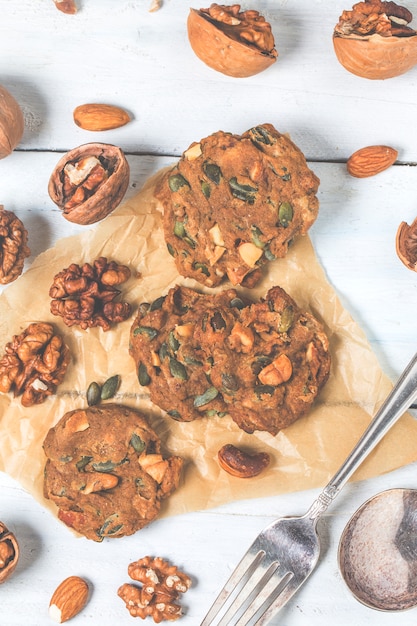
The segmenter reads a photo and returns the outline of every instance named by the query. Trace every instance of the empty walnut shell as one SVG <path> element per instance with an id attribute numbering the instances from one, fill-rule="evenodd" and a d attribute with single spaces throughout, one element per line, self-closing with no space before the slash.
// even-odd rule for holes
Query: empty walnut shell
<path id="1" fill-rule="evenodd" d="M 48 186 L 48 193 L 55 204 L 63 211 L 63 215 L 68 221 L 84 225 L 92 224 L 103 219 L 108 215 L 119 205 L 125 194 L 129 183 L 130 168 L 123 152 L 120 148 L 110 144 L 98 143 L 88 143 L 80 146 L 66 153 L 58 162 L 50 178 Z"/>
<path id="2" fill-rule="evenodd" d="M 398 228 L 396 238 L 396 248 L 397 254 L 400 259 L 407 268 L 414 271 L 417 271 L 417 217 L 410 225 L 403 221 Z"/>
<path id="3" fill-rule="evenodd" d="M 10 155 L 19 143 L 23 135 L 24 129 L 24 119 L 22 111 L 18 103 L 8 90 L 0 85 L 0 159 Z"/>
<path id="4" fill-rule="evenodd" d="M 345 38 L 338 36 L 333 36 L 333 42 L 335 53 L 342 66 L 350 72 L 360 77 L 376 80 L 388 79 L 405 73 L 414 67 L 417 63 L 417 35 L 409 37 L 383 37 L 376 34 L 364 39 L 350 38 Z"/>
<path id="5" fill-rule="evenodd" d="M 19 548 L 18 543 L 14 534 L 8 530 L 6 526 L 0 521 L 0 583 L 2 583 L 12 574 L 16 567 L 19 557 Z"/>
<path id="6" fill-rule="evenodd" d="M 274 41 L 270 26 L 258 12 L 253 10 L 240 12 L 240 5 L 226 6 L 212 4 L 209 9 L 191 9 L 187 20 L 188 38 L 194 52 L 204 63 L 213 69 L 227 75 L 235 77 L 248 77 L 259 73 L 266 69 L 276 61 L 278 54 L 274 46 Z"/>

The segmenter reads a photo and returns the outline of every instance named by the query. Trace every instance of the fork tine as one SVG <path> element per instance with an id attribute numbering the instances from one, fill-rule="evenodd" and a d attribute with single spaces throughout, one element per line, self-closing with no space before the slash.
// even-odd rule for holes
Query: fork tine
<path id="1" fill-rule="evenodd" d="M 280 569 L 276 569 L 272 574 L 270 578 L 265 585 L 257 584 L 253 591 L 253 599 L 245 611 L 241 616 L 238 621 L 234 622 L 234 626 L 249 626 L 250 623 L 256 626 L 266 623 L 262 620 L 272 605 L 278 604 L 282 606 L 290 596 L 286 595 L 285 593 L 294 576 L 293 573 L 288 571 L 284 572 Z M 256 622 L 251 621 L 255 616 Z M 277 607 L 275 612 L 279 612 Z"/>
<path id="2" fill-rule="evenodd" d="M 252 575 L 256 570 L 260 561 L 263 559 L 265 552 L 261 548 L 258 552 L 253 552 L 249 549 L 234 570 L 217 597 L 202 622 L 200 626 L 210 626 L 218 614 L 225 605 L 234 592 L 238 591 L 241 587 Z"/>
<path id="3" fill-rule="evenodd" d="M 290 576 L 286 583 L 285 587 L 279 591 L 278 595 L 275 594 L 273 597 L 268 599 L 268 600 L 262 608 L 263 612 L 253 626 L 263 626 L 268 623 L 291 598 L 299 588 L 304 581 L 298 581 L 290 575 Z"/>
<path id="4" fill-rule="evenodd" d="M 234 618 L 234 622 L 242 613 L 246 614 L 256 600 L 259 593 L 267 584 L 278 566 L 278 562 L 265 562 L 265 554 L 262 554 L 262 559 L 258 559 L 258 564 L 257 569 L 253 572 L 251 576 L 245 576 L 245 582 L 238 586 L 240 589 L 221 620 L 217 626 L 225 626 L 230 623 L 231 618 Z"/>

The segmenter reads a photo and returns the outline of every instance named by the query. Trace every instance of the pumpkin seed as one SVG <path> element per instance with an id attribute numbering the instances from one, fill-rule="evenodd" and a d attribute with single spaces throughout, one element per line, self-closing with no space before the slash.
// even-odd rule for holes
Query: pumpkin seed
<path id="1" fill-rule="evenodd" d="M 258 375 L 262 369 L 268 365 L 272 362 L 271 358 L 267 356 L 266 356 L 261 355 L 257 356 L 256 360 L 251 363 L 251 370 L 253 374 Z"/>
<path id="2" fill-rule="evenodd" d="M 222 383 L 223 386 L 226 391 L 232 391 L 230 392 L 237 391 L 239 388 L 239 383 L 237 379 L 233 374 L 229 373 L 223 373 L 221 377 Z"/>
<path id="3" fill-rule="evenodd" d="M 211 386 L 203 393 L 194 397 L 194 406 L 197 408 L 203 406 L 207 404 L 216 398 L 218 394 L 218 390 L 213 386 Z"/>
<path id="4" fill-rule="evenodd" d="M 140 436 L 135 433 L 133 433 L 131 439 L 130 438 L 130 443 L 134 449 L 138 454 L 142 453 L 145 450 L 146 446 L 145 442 L 142 440 Z"/>
<path id="5" fill-rule="evenodd" d="M 284 202 L 279 205 L 278 213 L 279 223 L 282 227 L 287 228 L 293 218 L 293 214 L 294 214 L 292 205 L 288 202 Z"/>
<path id="6" fill-rule="evenodd" d="M 184 365 L 174 358 L 172 356 L 169 361 L 169 366 L 172 376 L 181 380 L 188 380 L 188 376 L 187 371 Z"/>
<path id="7" fill-rule="evenodd" d="M 112 398 L 115 394 L 120 384 L 121 378 L 119 375 L 114 375 L 105 381 L 101 389 L 101 394 L 100 396 L 101 400 L 106 400 Z"/>
<path id="8" fill-rule="evenodd" d="M 184 361 L 187 365 L 198 366 L 200 367 L 204 364 L 200 361 L 190 356 L 185 355 L 184 357 Z"/>
<path id="9" fill-rule="evenodd" d="M 277 257 L 273 254 L 268 246 L 267 245 L 264 249 L 264 254 L 265 258 L 269 261 L 273 261 L 276 260 Z"/>
<path id="10" fill-rule="evenodd" d="M 174 225 L 174 229 L 173 231 L 175 236 L 176 236 L 189 245 L 194 249 L 196 246 L 196 242 L 190 236 L 186 231 L 184 224 L 184 222 L 176 221 Z"/>
<path id="11" fill-rule="evenodd" d="M 168 353 L 168 348 L 166 342 L 163 342 L 159 350 L 159 357 L 161 361 L 162 362 L 166 357 Z"/>
<path id="12" fill-rule="evenodd" d="M 144 363 L 140 363 L 138 367 L 138 380 L 140 385 L 142 386 L 146 386 L 150 384 L 151 380 L 146 367 Z"/>
<path id="13" fill-rule="evenodd" d="M 271 385 L 260 385 L 255 387 L 255 392 L 259 399 L 263 395 L 267 394 L 272 396 L 275 390 L 275 387 Z"/>
<path id="14" fill-rule="evenodd" d="M 150 304 L 149 311 L 152 311 L 161 309 L 163 304 L 165 300 L 165 296 L 161 296 L 157 298 Z"/>
<path id="15" fill-rule="evenodd" d="M 118 518 L 119 516 L 116 512 L 106 519 L 102 526 L 97 531 L 98 536 L 101 538 L 104 536 L 116 534 L 123 526 L 123 524 L 118 524 L 112 527 L 112 525 Z"/>
<path id="16" fill-rule="evenodd" d="M 133 336 L 137 336 L 139 334 L 145 335 L 151 340 L 152 340 L 158 335 L 158 331 L 155 329 L 151 327 L 145 326 L 140 326 L 135 328 L 133 332 Z"/>
<path id="17" fill-rule="evenodd" d="M 221 170 L 219 166 L 213 163 L 206 162 L 204 163 L 203 164 L 203 170 L 206 176 L 213 182 L 217 185 L 220 183 L 222 175 Z"/>
<path id="18" fill-rule="evenodd" d="M 171 350 L 175 353 L 178 350 L 180 346 L 180 342 L 179 341 L 175 336 L 173 331 L 170 331 L 169 335 L 168 336 L 168 345 Z"/>
<path id="19" fill-rule="evenodd" d="M 177 410 L 174 409 L 167 412 L 173 419 L 177 420 L 181 420 L 182 418 L 180 414 Z"/>
<path id="20" fill-rule="evenodd" d="M 150 305 L 148 302 L 143 302 L 139 304 L 138 308 L 138 312 L 143 316 L 149 311 Z"/>
<path id="21" fill-rule="evenodd" d="M 257 188 L 249 185 L 239 183 L 236 177 L 234 177 L 229 180 L 229 185 L 232 195 L 237 198 L 244 201 L 249 204 L 253 204 L 255 201 L 255 197 L 258 190 Z"/>
<path id="22" fill-rule="evenodd" d="M 252 241 L 255 245 L 256 246 L 262 249 L 264 249 L 266 244 L 260 238 L 263 234 L 261 230 L 255 225 L 251 225 L 251 235 Z"/>
<path id="23" fill-rule="evenodd" d="M 169 253 L 172 257 L 174 257 L 176 256 L 176 252 L 172 245 L 168 242 L 166 245 Z"/>
<path id="24" fill-rule="evenodd" d="M 200 262 L 194 262 L 193 265 L 194 269 L 199 270 L 205 275 L 210 277 L 210 273 L 208 267 L 204 264 Z"/>
<path id="25" fill-rule="evenodd" d="M 294 320 L 294 314 L 293 307 L 291 306 L 287 306 L 283 311 L 281 315 L 281 319 L 278 328 L 279 332 L 283 332 L 281 333 L 287 332 L 290 328 Z"/>
<path id="26" fill-rule="evenodd" d="M 169 177 L 168 182 L 170 189 L 172 192 L 176 192 L 183 187 L 186 186 L 190 189 L 190 186 L 187 180 L 181 174 L 177 173 Z"/>
<path id="27" fill-rule="evenodd" d="M 210 198 L 211 192 L 211 188 L 209 184 L 205 181 L 201 181 L 201 189 L 203 194 L 207 199 Z"/>
<path id="28" fill-rule="evenodd" d="M 78 471 L 82 472 L 88 464 L 94 458 L 91 456 L 82 456 L 80 460 L 76 463 L 76 467 Z"/>
<path id="29" fill-rule="evenodd" d="M 261 143 L 267 145 L 273 145 L 277 140 L 273 137 L 272 137 L 266 128 L 262 126 L 256 126 L 248 131 L 252 141 L 256 143 Z"/>
<path id="30" fill-rule="evenodd" d="M 88 406 L 93 406 L 99 403 L 101 398 L 101 388 L 99 384 L 97 382 L 93 381 L 94 382 L 91 382 L 87 389 L 86 396 Z"/>
<path id="31" fill-rule="evenodd" d="M 98 472 L 105 472 L 103 473 L 109 472 L 115 469 L 119 464 L 115 463 L 110 460 L 104 462 L 92 463 L 92 465 L 93 469 Z"/>
<path id="32" fill-rule="evenodd" d="M 245 306 L 244 302 L 238 297 L 234 297 L 230 302 L 230 307 L 233 308 L 237 308 L 238 310 L 242 310 Z"/>

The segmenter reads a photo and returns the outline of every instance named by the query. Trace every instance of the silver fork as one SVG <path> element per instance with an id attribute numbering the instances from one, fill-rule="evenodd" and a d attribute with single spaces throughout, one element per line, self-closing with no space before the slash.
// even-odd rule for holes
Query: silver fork
<path id="1" fill-rule="evenodd" d="M 200 626 L 262 626 L 268 623 L 298 590 L 315 568 L 320 554 L 320 544 L 316 527 L 319 519 L 357 468 L 392 426 L 417 398 L 417 353 L 407 366 L 394 387 L 356 445 L 340 468 L 303 516 L 285 517 L 277 520 L 265 528 L 254 541 L 228 580 L 204 619 Z"/>

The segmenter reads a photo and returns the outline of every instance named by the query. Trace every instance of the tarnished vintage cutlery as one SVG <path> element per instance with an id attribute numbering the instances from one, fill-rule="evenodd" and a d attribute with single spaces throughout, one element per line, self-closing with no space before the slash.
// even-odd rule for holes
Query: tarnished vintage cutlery
<path id="1" fill-rule="evenodd" d="M 417 353 L 405 369 L 392 390 L 360 439 L 340 468 L 315 500 L 305 515 L 278 519 L 263 530 L 249 548 L 223 588 L 200 626 L 262 626 L 268 623 L 299 589 L 314 569 L 318 561 L 320 550 L 320 542 L 316 527 L 320 517 L 334 500 L 350 477 L 386 433 L 417 399 Z"/>

